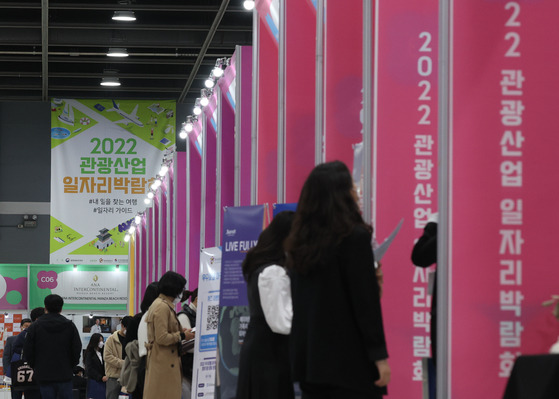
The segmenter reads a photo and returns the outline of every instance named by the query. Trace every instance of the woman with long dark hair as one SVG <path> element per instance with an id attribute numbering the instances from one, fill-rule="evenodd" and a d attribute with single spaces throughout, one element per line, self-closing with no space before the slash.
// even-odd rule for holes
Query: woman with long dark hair
<path id="1" fill-rule="evenodd" d="M 277 214 L 268 227 L 260 234 L 257 245 L 249 250 L 242 265 L 243 272 L 247 285 L 250 314 L 250 320 L 240 355 L 240 365 L 236 399 L 287 399 L 294 398 L 293 383 L 290 375 L 288 334 L 291 328 L 292 309 L 291 305 L 290 282 L 284 268 L 285 258 L 283 243 L 290 230 L 294 212 L 285 211 Z"/>
<path id="2" fill-rule="evenodd" d="M 364 222 L 359 209 L 351 175 L 347 167 L 339 160 L 318 165 L 311 172 L 303 186 L 290 235 L 286 241 L 287 267 L 290 271 L 292 289 L 293 315 L 290 345 L 294 380 L 299 382 L 305 399 L 351 398 L 356 399 L 380 398 L 385 392 L 390 376 L 380 303 L 379 286 L 375 273 L 374 260 L 371 244 L 372 228 Z"/>
<path id="3" fill-rule="evenodd" d="M 106 395 L 106 390 L 105 383 L 108 379 L 105 374 L 103 355 L 104 337 L 99 333 L 94 333 L 91 337 L 85 352 L 85 357 L 84 362 L 87 381 L 87 392 L 86 397 L 89 399 L 105 399 Z"/>

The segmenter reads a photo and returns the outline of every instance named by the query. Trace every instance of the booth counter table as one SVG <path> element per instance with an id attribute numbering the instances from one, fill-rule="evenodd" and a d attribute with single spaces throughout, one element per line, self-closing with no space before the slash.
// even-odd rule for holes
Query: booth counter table
<path id="1" fill-rule="evenodd" d="M 512 371 L 508 381 L 503 399 L 546 399 L 559 398 L 559 355 L 553 354 L 547 354 L 545 355 L 531 355 L 519 356 L 516 360 Z"/>

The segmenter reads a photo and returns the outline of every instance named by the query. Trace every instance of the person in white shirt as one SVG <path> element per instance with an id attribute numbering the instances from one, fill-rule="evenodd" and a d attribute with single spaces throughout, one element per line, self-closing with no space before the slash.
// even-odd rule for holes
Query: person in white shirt
<path id="1" fill-rule="evenodd" d="M 91 334 L 98 333 L 102 333 L 100 324 L 100 320 L 98 318 L 95 320 L 95 324 L 91 327 L 90 332 Z"/>
<path id="2" fill-rule="evenodd" d="M 260 234 L 257 245 L 249 250 L 242 266 L 247 285 L 250 314 L 250 319 L 240 356 L 240 365 L 236 399 L 244 399 L 261 397 L 268 399 L 294 399 L 293 383 L 291 377 L 289 358 L 289 334 L 291 330 L 292 310 L 290 280 L 283 266 L 285 259 L 283 242 L 289 233 L 294 212 L 286 211 L 277 214 L 268 227 Z"/>

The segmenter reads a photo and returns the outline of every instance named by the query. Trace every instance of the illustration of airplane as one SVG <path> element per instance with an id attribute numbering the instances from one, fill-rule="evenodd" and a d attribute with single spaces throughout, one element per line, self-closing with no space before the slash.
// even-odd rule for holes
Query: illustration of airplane
<path id="1" fill-rule="evenodd" d="M 67 103 L 66 103 L 62 113 L 58 116 L 58 118 L 61 122 L 74 126 L 74 116 L 73 107 Z"/>
<path id="2" fill-rule="evenodd" d="M 143 127 L 144 125 L 139 119 L 136 114 L 138 109 L 139 104 L 137 104 L 132 112 L 133 113 L 128 114 L 123 111 L 119 108 L 119 104 L 116 104 L 114 100 L 112 100 L 113 104 L 113 108 L 109 109 L 107 109 L 107 112 L 115 112 L 119 114 L 121 116 L 125 118 L 121 120 L 113 123 L 126 123 L 124 124 L 128 125 L 131 123 L 133 123 L 139 126 L 139 127 Z"/>

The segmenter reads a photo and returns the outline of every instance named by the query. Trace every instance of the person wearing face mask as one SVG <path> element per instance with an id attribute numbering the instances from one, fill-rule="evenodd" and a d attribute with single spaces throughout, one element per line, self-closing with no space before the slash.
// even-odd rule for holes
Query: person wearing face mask
<path id="1" fill-rule="evenodd" d="M 104 339 L 100 333 L 94 333 L 91 337 L 85 353 L 85 359 L 84 361 L 87 380 L 87 392 L 86 397 L 89 399 L 106 399 L 106 382 L 108 378 L 105 374 L 103 355 Z"/>
<path id="2" fill-rule="evenodd" d="M 106 341 L 104 350 L 105 374 L 108 378 L 106 382 L 106 399 L 118 399 L 122 387 L 118 381 L 126 354 L 124 349 L 126 345 L 126 330 L 130 321 L 132 320 L 132 316 L 125 316 L 121 321 L 120 329 L 112 334 Z"/>
<path id="3" fill-rule="evenodd" d="M 146 345 L 148 349 L 144 393 L 144 399 L 180 399 L 182 388 L 181 360 L 178 346 L 181 340 L 194 338 L 194 333 L 189 329 L 181 327 L 175 311 L 176 305 L 180 302 L 186 283 L 186 279 L 176 272 L 168 271 L 161 278 L 158 283 L 159 295 L 149 308 L 146 319 L 147 325 L 147 335 L 148 341 Z"/>

